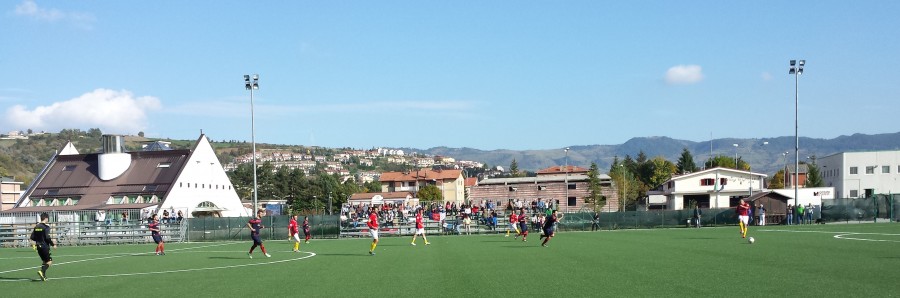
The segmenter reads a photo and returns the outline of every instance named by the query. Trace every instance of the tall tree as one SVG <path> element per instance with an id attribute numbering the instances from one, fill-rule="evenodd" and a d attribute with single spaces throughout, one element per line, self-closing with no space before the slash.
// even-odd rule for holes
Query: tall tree
<path id="1" fill-rule="evenodd" d="M 785 186 L 784 181 L 785 173 L 783 169 L 781 169 L 773 175 L 773 176 L 769 182 L 768 188 L 771 189 L 783 189 Z"/>
<path id="2" fill-rule="evenodd" d="M 588 203 L 593 205 L 595 211 L 599 211 L 605 204 L 605 199 L 602 194 L 602 190 L 599 177 L 599 170 L 597 164 L 593 161 L 588 172 L 589 184 L 589 195 L 587 199 Z"/>
<path id="3" fill-rule="evenodd" d="M 672 177 L 676 170 L 676 165 L 662 157 L 663 156 L 659 156 L 652 159 L 648 163 L 652 165 L 652 172 L 647 185 L 650 187 L 655 187 L 660 185 L 664 183 Z"/>
<path id="4" fill-rule="evenodd" d="M 443 200 L 442 194 L 440 190 L 437 186 L 433 185 L 425 185 L 418 190 L 417 196 L 420 200 L 424 201 L 433 202 L 442 202 Z"/>
<path id="5" fill-rule="evenodd" d="M 824 186 L 824 182 L 820 172 L 816 164 L 815 163 L 811 164 L 807 164 L 807 178 L 805 183 L 805 187 L 820 187 Z"/>
<path id="6" fill-rule="evenodd" d="M 682 152 L 680 157 L 677 162 L 676 167 L 676 172 L 679 174 L 683 174 L 691 172 L 696 172 L 697 168 L 696 164 L 690 151 L 685 147 Z"/>

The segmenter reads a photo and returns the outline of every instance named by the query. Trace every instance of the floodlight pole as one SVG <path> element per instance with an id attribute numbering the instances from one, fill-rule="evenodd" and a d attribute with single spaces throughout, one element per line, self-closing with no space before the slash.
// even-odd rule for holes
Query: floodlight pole
<path id="1" fill-rule="evenodd" d="M 565 149 L 565 193 L 566 197 L 565 200 L 567 204 L 567 211 L 568 211 L 569 204 L 568 206 L 569 193 L 568 174 L 569 170 L 568 161 L 568 153 L 570 149 L 571 148 L 567 147 Z M 557 204 L 557 209 L 558 211 L 559 207 Z"/>
<path id="2" fill-rule="evenodd" d="M 258 191 L 257 178 L 257 154 L 255 140 L 255 122 L 253 98 L 253 91 L 258 89 L 258 74 L 254 74 L 251 82 L 251 77 L 248 75 L 244 75 L 245 84 L 245 88 L 250 91 L 251 122 L 251 135 L 253 170 L 253 194 L 252 198 L 253 212 L 251 216 L 255 216 L 258 210 L 257 195 Z"/>
<path id="3" fill-rule="evenodd" d="M 798 193 L 799 175 L 799 136 L 798 132 L 799 98 L 799 75 L 802 74 L 805 64 L 805 60 L 800 60 L 798 65 L 796 60 L 790 60 L 790 67 L 789 74 L 795 74 L 795 160 L 794 183 L 794 206 L 797 206 L 799 197 Z"/>

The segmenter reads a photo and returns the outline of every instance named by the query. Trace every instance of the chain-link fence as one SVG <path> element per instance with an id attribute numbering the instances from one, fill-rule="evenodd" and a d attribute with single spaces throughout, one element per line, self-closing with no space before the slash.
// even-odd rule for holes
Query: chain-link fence
<path id="1" fill-rule="evenodd" d="M 251 217 L 225 218 L 195 218 L 189 219 L 187 234 L 187 241 L 193 241 L 250 240 L 250 231 L 247 225 Z M 311 215 L 308 217 L 311 236 L 315 238 L 337 238 L 339 234 L 339 217 L 335 215 Z M 263 240 L 280 239 L 287 239 L 290 216 L 267 216 L 262 218 L 262 224 L 265 228 L 261 230 L 260 235 Z M 303 217 L 298 215 L 298 225 L 302 225 Z"/>

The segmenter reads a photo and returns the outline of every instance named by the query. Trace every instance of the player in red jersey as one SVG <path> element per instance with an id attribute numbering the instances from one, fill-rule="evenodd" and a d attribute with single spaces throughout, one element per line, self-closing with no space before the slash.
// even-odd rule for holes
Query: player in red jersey
<path id="1" fill-rule="evenodd" d="M 518 222 L 520 233 L 514 238 L 517 238 L 520 234 L 523 238 L 523 242 L 527 242 L 528 229 L 527 222 L 527 215 L 525 214 L 524 207 L 522 210 L 521 208 L 518 217 Z"/>
<path id="2" fill-rule="evenodd" d="M 164 250 L 164 242 L 161 237 L 160 233 L 160 229 L 158 215 L 154 214 L 152 217 L 151 223 L 148 225 L 148 229 L 151 233 L 153 239 L 157 245 L 156 250 L 156 255 L 165 255 Z"/>
<path id="3" fill-rule="evenodd" d="M 423 239 L 425 243 L 425 245 L 430 245 L 430 244 L 427 239 L 425 234 L 423 218 L 423 213 L 422 209 L 419 209 L 416 214 L 415 222 L 416 226 L 416 230 L 413 238 L 411 243 L 414 247 L 416 244 L 415 242 L 418 235 L 421 234 Z"/>
<path id="4" fill-rule="evenodd" d="M 514 230 L 516 231 L 516 236 L 518 236 L 520 232 L 518 228 L 518 218 L 517 214 L 513 211 L 512 211 L 509 217 L 509 227 L 507 231 L 507 233 L 505 237 L 508 237 L 511 231 Z"/>
<path id="5" fill-rule="evenodd" d="M 305 216 L 304 219 L 302 226 L 305 236 L 305 243 L 309 243 L 311 232 L 310 234 L 310 229 L 309 225 L 308 216 Z"/>
<path id="6" fill-rule="evenodd" d="M 374 238 L 370 248 L 369 254 L 375 256 L 374 249 L 376 248 L 378 241 L 378 218 L 375 206 L 370 209 L 369 219 L 367 223 L 369 230 L 370 235 Z"/>
<path id="7" fill-rule="evenodd" d="M 750 205 L 743 199 L 741 199 L 740 204 L 736 208 L 736 213 L 738 214 L 740 233 L 742 238 L 746 238 L 747 230 L 748 230 L 749 216 Z"/>
<path id="8" fill-rule="evenodd" d="M 252 260 L 252 254 L 256 247 L 258 246 L 265 255 L 267 257 L 271 257 L 271 255 L 267 253 L 259 234 L 261 229 L 265 228 L 261 223 L 261 217 L 265 214 L 265 210 L 257 210 L 257 216 L 248 221 L 247 225 L 251 231 L 251 237 L 253 241 L 253 244 L 248 253 L 248 255 Z"/>
<path id="9" fill-rule="evenodd" d="M 293 239 L 294 241 L 294 245 L 293 252 L 299 252 L 300 243 L 298 225 L 296 220 L 297 216 L 296 215 L 292 215 L 290 219 L 288 227 L 289 231 L 289 239 Z"/>

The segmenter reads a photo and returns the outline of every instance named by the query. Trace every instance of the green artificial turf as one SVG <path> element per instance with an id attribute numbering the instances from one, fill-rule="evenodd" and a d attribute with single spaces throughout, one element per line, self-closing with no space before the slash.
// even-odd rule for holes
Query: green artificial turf
<path id="1" fill-rule="evenodd" d="M 123 296 L 152 297 L 189 294 L 198 296 L 245 297 L 249 295 L 319 297 L 458 297 L 462 296 L 495 297 L 550 295 L 554 297 L 645 296 L 825 296 L 832 297 L 900 295 L 897 279 L 900 268 L 900 224 L 831 224 L 827 225 L 751 227 L 750 234 L 757 241 L 753 245 L 740 238 L 737 227 L 661 229 L 558 233 L 546 248 L 540 246 L 538 234 L 532 232 L 527 243 L 498 235 L 458 236 L 429 236 L 432 245 L 426 247 L 420 238 L 417 246 L 409 245 L 411 238 L 382 238 L 374 256 L 367 255 L 370 239 L 314 240 L 300 249 L 314 254 L 290 252 L 292 244 L 286 241 L 267 241 L 266 246 L 273 257 L 267 258 L 257 251 L 252 259 L 246 257 L 250 242 L 171 243 L 166 256 L 153 256 L 154 245 L 132 245 L 61 247 L 53 251 L 55 265 L 48 272 L 49 281 L 36 282 L 39 257 L 30 249 L 0 249 L 0 290 L 6 298 L 37 294 L 71 297 Z"/>

